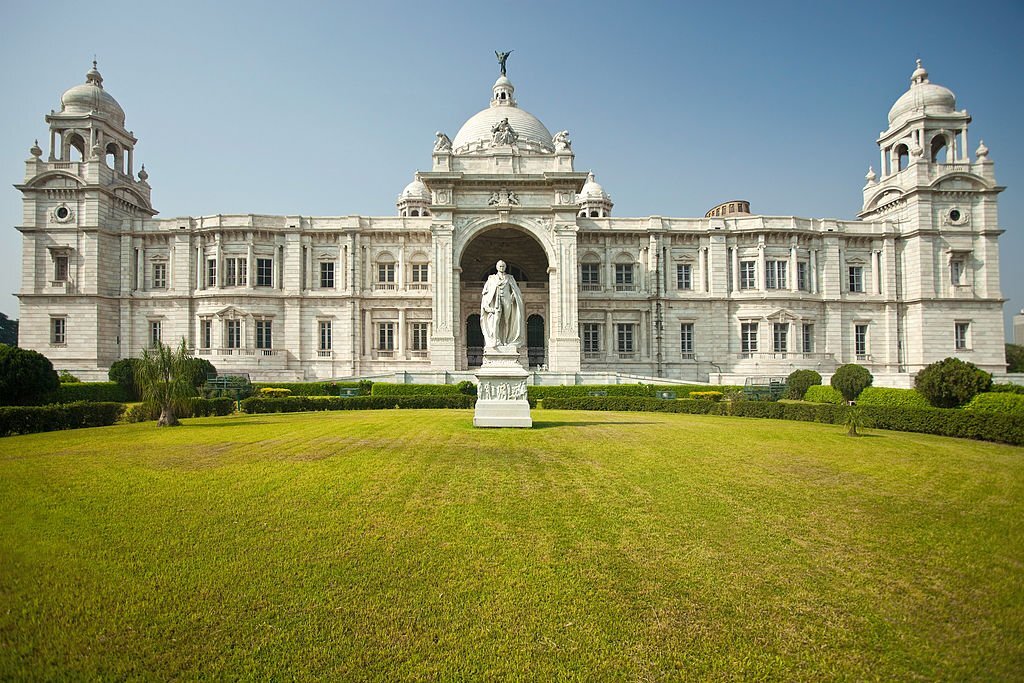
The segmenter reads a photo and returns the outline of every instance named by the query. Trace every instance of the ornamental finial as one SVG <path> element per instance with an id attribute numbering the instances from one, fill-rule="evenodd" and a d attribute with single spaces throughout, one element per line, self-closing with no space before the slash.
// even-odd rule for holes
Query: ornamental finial
<path id="1" fill-rule="evenodd" d="M 507 52 L 503 52 L 495 51 L 496 56 L 498 60 L 500 67 L 500 72 L 501 76 L 506 76 L 506 62 L 512 50 Z"/>

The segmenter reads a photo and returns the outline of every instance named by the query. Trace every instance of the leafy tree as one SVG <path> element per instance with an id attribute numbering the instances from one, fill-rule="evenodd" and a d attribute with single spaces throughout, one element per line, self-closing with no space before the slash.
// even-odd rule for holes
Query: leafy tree
<path id="1" fill-rule="evenodd" d="M 204 358 L 192 357 L 191 362 L 192 370 L 191 381 L 194 387 L 201 388 L 205 383 L 209 377 L 216 377 L 218 373 L 215 367 L 210 361 Z"/>
<path id="2" fill-rule="evenodd" d="M 796 400 L 802 400 L 809 386 L 821 385 L 822 381 L 821 375 L 817 371 L 806 369 L 796 370 L 787 377 L 787 387 L 785 398 Z"/>
<path id="3" fill-rule="evenodd" d="M 197 393 L 193 383 L 194 366 L 184 339 L 176 350 L 158 342 L 153 349 L 144 349 L 142 356 L 135 365 L 135 381 L 140 390 L 144 404 L 160 410 L 157 426 L 176 426 L 180 424 L 177 414 L 187 411 L 189 400 Z"/>
<path id="4" fill-rule="evenodd" d="M 915 388 L 928 399 L 933 406 L 943 408 L 954 408 L 962 405 L 979 393 L 988 391 L 992 385 L 992 378 L 990 374 L 978 368 L 974 364 L 950 357 L 927 366 L 915 375 Z"/>
<path id="5" fill-rule="evenodd" d="M 857 364 L 845 364 L 837 368 L 831 379 L 831 386 L 842 394 L 846 401 L 854 401 L 864 389 L 872 384 L 874 378 L 867 369 Z"/>
<path id="6" fill-rule="evenodd" d="M 0 312 L 0 343 L 12 346 L 17 346 L 18 341 L 19 321 L 10 319 L 4 314 Z"/>
<path id="7" fill-rule="evenodd" d="M 7 405 L 39 405 L 53 398 L 59 388 L 59 378 L 49 359 L 37 352 L 12 346 L 0 344 L 0 403 Z"/>
<path id="8" fill-rule="evenodd" d="M 1005 344 L 1005 352 L 1007 364 L 1007 372 L 1024 372 L 1024 346 L 1013 344 Z"/>
<path id="9" fill-rule="evenodd" d="M 118 384 L 135 400 L 139 400 L 141 396 L 139 389 L 135 381 L 135 368 L 138 363 L 139 359 L 133 358 L 126 358 L 115 361 L 111 366 L 108 372 L 108 376 L 110 380 Z"/>

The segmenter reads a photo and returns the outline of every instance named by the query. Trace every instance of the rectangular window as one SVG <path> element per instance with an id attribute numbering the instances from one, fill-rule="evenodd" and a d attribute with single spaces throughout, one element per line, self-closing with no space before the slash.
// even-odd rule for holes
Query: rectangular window
<path id="1" fill-rule="evenodd" d="M 634 343 L 634 324 L 624 323 L 620 323 L 616 325 L 616 331 L 617 351 L 621 354 L 633 354 L 635 350 Z"/>
<path id="2" fill-rule="evenodd" d="M 64 282 L 68 280 L 69 268 L 69 257 L 66 255 L 57 255 L 53 257 L 54 273 L 54 282 Z"/>
<path id="3" fill-rule="evenodd" d="M 332 350 L 332 321 L 319 321 L 319 350 L 322 352 L 328 352 Z"/>
<path id="4" fill-rule="evenodd" d="M 969 322 L 956 322 L 954 328 L 955 350 L 960 351 L 964 351 L 969 349 Z"/>
<path id="5" fill-rule="evenodd" d="M 677 289 L 682 290 L 692 290 L 692 268 L 690 264 L 677 264 L 676 269 L 676 281 Z"/>
<path id="6" fill-rule="evenodd" d="M 257 287 L 273 287 L 273 260 L 270 258 L 256 258 L 256 264 L 257 270 L 255 283 Z"/>
<path id="7" fill-rule="evenodd" d="M 767 289 L 786 289 L 788 286 L 787 271 L 787 261 L 775 260 L 766 261 L 765 285 Z"/>
<path id="8" fill-rule="evenodd" d="M 245 286 L 247 282 L 247 259 L 242 257 L 225 258 L 224 286 Z"/>
<path id="9" fill-rule="evenodd" d="M 150 347 L 157 347 L 161 342 L 161 321 L 150 321 L 149 342 Z"/>
<path id="10" fill-rule="evenodd" d="M 425 284 L 429 282 L 429 264 L 414 264 L 412 267 L 412 283 L 417 284 Z"/>
<path id="11" fill-rule="evenodd" d="M 813 324 L 807 323 L 802 323 L 802 353 L 813 353 L 814 347 L 814 328 Z"/>
<path id="12" fill-rule="evenodd" d="M 411 351 L 426 351 L 428 348 L 428 323 L 411 323 L 411 330 L 412 335 L 411 344 Z"/>
<path id="13" fill-rule="evenodd" d="M 616 291 L 634 291 L 634 266 L 631 262 L 627 264 L 615 264 L 615 285 Z"/>
<path id="14" fill-rule="evenodd" d="M 212 348 L 213 334 L 213 324 L 212 320 L 202 320 L 201 323 L 200 340 L 201 348 L 208 349 Z"/>
<path id="15" fill-rule="evenodd" d="M 217 259 L 207 259 L 206 276 L 206 281 L 207 287 L 215 287 L 217 280 Z"/>
<path id="16" fill-rule="evenodd" d="M 798 261 L 797 266 L 797 286 L 800 291 L 809 291 L 809 285 L 808 272 L 809 264 L 805 261 Z"/>
<path id="17" fill-rule="evenodd" d="M 167 285 L 167 263 L 158 262 L 152 264 L 152 288 L 157 289 L 166 289 Z"/>
<path id="18" fill-rule="evenodd" d="M 788 351 L 788 339 L 789 323 L 773 323 L 773 352 L 778 353 L 784 353 Z"/>
<path id="19" fill-rule="evenodd" d="M 863 266 L 848 266 L 849 293 L 864 293 L 863 270 Z"/>
<path id="20" fill-rule="evenodd" d="M 681 353 L 683 358 L 692 358 L 694 353 L 694 323 L 690 322 L 686 322 L 680 324 L 680 345 Z"/>
<path id="21" fill-rule="evenodd" d="M 51 319 L 50 341 L 52 345 L 59 345 L 61 346 L 66 344 L 66 327 L 67 319 L 64 317 L 55 317 Z"/>
<path id="22" fill-rule="evenodd" d="M 335 263 L 330 261 L 320 262 L 320 288 L 329 289 L 333 289 L 335 285 Z"/>
<path id="23" fill-rule="evenodd" d="M 378 323 L 378 350 L 383 351 L 394 351 L 394 339 L 395 323 L 391 322 Z"/>
<path id="24" fill-rule="evenodd" d="M 595 354 L 599 353 L 601 348 L 600 337 L 600 325 L 596 323 L 584 323 L 582 326 L 582 334 L 583 350 L 585 354 Z"/>
<path id="25" fill-rule="evenodd" d="M 740 289 L 754 289 L 756 286 L 756 263 L 753 261 L 740 261 Z"/>
<path id="26" fill-rule="evenodd" d="M 227 320 L 225 323 L 225 332 L 226 348 L 231 349 L 241 349 L 241 321 L 237 320 Z"/>
<path id="27" fill-rule="evenodd" d="M 758 322 L 743 322 L 741 326 L 741 352 L 747 354 L 757 352 L 758 348 Z"/>
<path id="28" fill-rule="evenodd" d="M 867 360 L 868 352 L 868 324 L 855 324 L 855 355 L 857 360 Z"/>
<path id="29" fill-rule="evenodd" d="M 382 263 L 378 265 L 378 283 L 387 284 L 393 284 L 395 281 L 395 265 L 392 263 Z"/>
<path id="30" fill-rule="evenodd" d="M 256 340 L 256 349 L 272 349 L 272 321 L 268 320 L 257 320 L 255 324 Z"/>
<path id="31" fill-rule="evenodd" d="M 596 290 L 600 285 L 600 264 L 594 263 L 584 263 L 580 265 L 581 280 L 580 281 L 584 291 L 591 290 Z"/>
<path id="32" fill-rule="evenodd" d="M 950 270 L 951 284 L 955 286 L 964 284 L 964 273 L 965 263 L 964 259 L 959 257 L 951 260 L 950 263 Z"/>

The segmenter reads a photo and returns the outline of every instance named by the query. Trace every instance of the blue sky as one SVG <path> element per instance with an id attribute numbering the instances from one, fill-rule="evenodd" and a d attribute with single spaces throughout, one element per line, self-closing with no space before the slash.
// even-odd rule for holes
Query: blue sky
<path id="1" fill-rule="evenodd" d="M 972 116 L 970 148 L 984 138 L 1004 192 L 1000 199 L 1002 284 L 1007 316 L 1024 307 L 1024 137 L 1015 126 L 1024 108 L 1023 2 L 833 3 L 641 3 L 631 5 L 596 2 L 414 3 L 140 3 L 95 1 L 85 7 L 79 2 L 4 3 L 0 11 L 5 37 L 0 46 L 5 106 L 0 109 L 0 158 L 5 159 L 7 187 L 0 193 L 0 311 L 16 318 L 20 269 L 21 194 L 16 189 L 33 139 L 48 140 L 45 113 L 60 106 L 61 92 L 82 81 L 95 53 L 107 88 L 127 112 L 126 126 L 139 138 L 135 161 L 145 163 L 161 217 L 226 213 L 393 215 L 395 198 L 417 169 L 428 168 L 435 130 L 454 136 L 464 120 L 487 105 L 497 68 L 493 50 L 514 50 L 507 65 L 519 103 L 553 130 L 570 130 L 578 170 L 592 169 L 615 201 L 615 216 L 698 216 L 723 199 L 748 198 L 755 213 L 853 219 L 860 208 L 864 173 L 879 160 L 875 142 L 893 102 L 907 89 L 915 58 L 921 57 L 933 81 L 950 88 Z"/>

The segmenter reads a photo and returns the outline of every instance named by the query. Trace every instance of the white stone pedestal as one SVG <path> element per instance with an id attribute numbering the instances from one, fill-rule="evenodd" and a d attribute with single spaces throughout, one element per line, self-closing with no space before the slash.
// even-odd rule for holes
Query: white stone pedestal
<path id="1" fill-rule="evenodd" d="M 520 364 L 518 351 L 513 347 L 485 348 L 482 366 L 476 374 L 478 381 L 478 389 L 473 426 L 500 428 L 506 427 L 521 428 L 532 428 L 532 419 L 527 398 L 527 387 L 526 380 L 528 373 Z"/>

